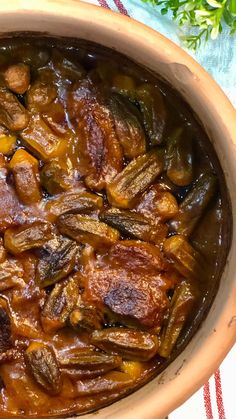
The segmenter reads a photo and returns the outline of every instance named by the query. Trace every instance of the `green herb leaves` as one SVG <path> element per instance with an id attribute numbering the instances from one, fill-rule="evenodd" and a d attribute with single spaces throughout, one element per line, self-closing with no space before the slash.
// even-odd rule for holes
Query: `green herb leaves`
<path id="1" fill-rule="evenodd" d="M 206 42 L 209 38 L 216 39 L 223 29 L 224 28 L 229 27 L 231 36 L 236 33 L 236 0 L 142 0 L 143 2 L 152 4 L 154 6 L 158 6 L 162 15 L 164 15 L 170 12 L 173 19 L 178 21 L 179 25 L 184 28 L 184 32 L 188 34 L 181 36 L 181 38 L 186 46 L 191 49 L 195 50 L 200 47 L 202 41 Z"/>

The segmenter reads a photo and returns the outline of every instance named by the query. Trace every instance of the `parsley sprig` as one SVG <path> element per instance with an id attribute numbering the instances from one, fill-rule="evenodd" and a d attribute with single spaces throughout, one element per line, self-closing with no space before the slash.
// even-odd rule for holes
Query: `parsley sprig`
<path id="1" fill-rule="evenodd" d="M 236 34 L 236 0 L 142 0 L 143 2 L 150 3 L 154 6 L 158 6 L 162 16 L 170 12 L 173 19 L 177 21 L 182 28 L 184 28 L 186 34 L 181 37 L 188 48 L 195 50 L 200 47 L 202 40 L 206 42 L 209 38 L 216 39 L 219 34 L 228 27 L 231 35 Z M 232 40 L 236 43 L 236 38 Z"/>

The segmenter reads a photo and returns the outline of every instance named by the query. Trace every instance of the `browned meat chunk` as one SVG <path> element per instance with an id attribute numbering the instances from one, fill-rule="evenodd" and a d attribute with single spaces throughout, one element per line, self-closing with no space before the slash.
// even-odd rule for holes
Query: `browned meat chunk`
<path id="1" fill-rule="evenodd" d="M 12 258 L 8 258 L 8 259 L 1 263 L 0 266 L 0 292 L 7 290 L 11 288 L 24 285 L 23 275 L 24 273 L 23 268 L 20 262 Z"/>
<path id="2" fill-rule="evenodd" d="M 168 306 L 168 300 L 166 295 L 166 291 L 173 286 L 174 276 L 169 270 L 158 248 L 150 244 L 130 240 L 120 242 L 112 246 L 107 254 L 97 259 L 91 267 L 90 263 L 85 269 L 85 290 L 84 299 L 89 302 L 101 306 L 105 305 L 113 319 L 129 325 L 137 325 L 144 328 L 154 328 L 157 330 L 161 326 L 165 312 Z"/>
<path id="3" fill-rule="evenodd" d="M 112 118 L 109 111 L 104 105 L 101 97 L 88 80 L 84 80 L 74 88 L 69 97 L 68 105 L 70 116 L 78 121 L 77 127 L 77 131 L 79 139 L 78 144 L 78 150 L 80 158 L 80 170 L 85 176 L 86 183 L 89 188 L 97 190 L 101 190 L 105 188 L 106 184 L 110 182 L 113 177 L 122 170 L 122 150 L 115 131 Z"/>
<path id="4" fill-rule="evenodd" d="M 29 66 L 22 63 L 21 63 L 14 65 L 10 65 L 7 69 L 4 74 L 4 77 L 7 87 L 15 93 L 20 94 L 24 94 L 27 90 L 29 86 L 30 82 L 30 70 Z"/>
<path id="5" fill-rule="evenodd" d="M 8 128 L 9 130 L 16 131 L 24 129 L 28 125 L 29 119 L 29 115 L 27 111 L 24 107 L 18 100 L 15 95 L 6 89 L 2 88 L 0 90 L 0 123 Z"/>

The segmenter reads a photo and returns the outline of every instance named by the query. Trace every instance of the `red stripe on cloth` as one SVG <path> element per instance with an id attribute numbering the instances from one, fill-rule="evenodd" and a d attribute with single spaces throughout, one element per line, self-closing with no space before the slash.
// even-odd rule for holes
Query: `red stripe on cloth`
<path id="1" fill-rule="evenodd" d="M 105 8 L 110 9 L 109 5 L 107 4 L 106 0 L 98 0 L 98 1 L 100 5 L 101 6 Z"/>
<path id="2" fill-rule="evenodd" d="M 125 14 L 123 15 L 129 16 L 128 12 L 121 1 L 119 0 L 113 0 L 113 1 L 117 7 L 120 13 Z"/>
<path id="3" fill-rule="evenodd" d="M 213 416 L 211 401 L 210 389 L 209 382 L 208 382 L 204 385 L 203 390 L 204 404 L 205 408 L 206 418 L 209 419 L 214 419 Z"/>
<path id="4" fill-rule="evenodd" d="M 226 419 L 224 407 L 223 398 L 221 380 L 220 371 L 219 369 L 215 372 L 214 376 L 215 384 L 216 395 L 216 399 L 218 411 L 219 419 Z"/>

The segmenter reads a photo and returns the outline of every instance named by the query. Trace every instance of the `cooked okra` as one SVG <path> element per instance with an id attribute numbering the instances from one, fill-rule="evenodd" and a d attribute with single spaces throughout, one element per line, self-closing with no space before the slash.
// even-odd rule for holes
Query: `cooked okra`
<path id="1" fill-rule="evenodd" d="M 169 238 L 164 242 L 164 251 L 167 256 L 175 263 L 176 270 L 180 272 L 184 277 L 189 278 L 193 278 L 199 281 L 204 280 L 205 274 L 205 262 L 203 257 L 200 253 L 195 250 L 185 237 L 180 235 L 176 235 Z"/>
<path id="2" fill-rule="evenodd" d="M 181 203 L 179 207 L 179 211 L 175 217 L 171 220 L 170 225 L 171 229 L 179 234 L 182 234 L 188 236 L 192 233 L 197 224 L 209 205 L 216 195 L 217 189 L 217 180 L 215 175 L 211 173 L 206 173 L 199 178 L 196 183 L 192 189 Z"/>
<path id="3" fill-rule="evenodd" d="M 4 126 L 13 132 L 25 129 L 30 121 L 29 113 L 19 101 L 16 96 L 5 88 L 0 88 L 0 104 L 1 102 L 0 110 L 0 124 Z"/>
<path id="4" fill-rule="evenodd" d="M 138 110 L 129 100 L 125 98 L 120 95 L 115 95 L 113 94 L 109 100 L 109 104 L 114 120 L 116 132 L 120 143 L 123 149 L 124 155 L 127 158 L 132 159 L 137 157 L 142 154 L 146 152 L 146 141 L 145 134 L 143 128 L 141 124 L 141 115 L 139 115 Z"/>
<path id="5" fill-rule="evenodd" d="M 123 208 L 132 208 L 137 197 L 159 176 L 163 169 L 163 157 L 161 152 L 155 149 L 145 154 L 138 157 L 130 162 L 121 173 L 119 173 L 107 187 L 107 193 L 110 204 L 116 207 Z"/>
<path id="6" fill-rule="evenodd" d="M 96 346 L 108 353 L 117 354 L 123 357 L 124 359 L 140 361 L 146 361 L 150 359 L 157 353 L 159 344 L 156 336 L 151 335 L 147 332 L 137 331 L 129 329 L 117 328 L 113 328 L 100 331 L 94 331 L 92 335 L 92 343 Z"/>
<path id="7" fill-rule="evenodd" d="M 76 306 L 77 306 L 79 298 L 79 285 L 76 276 L 57 283 L 51 292 L 48 297 L 41 313 L 41 322 L 44 330 L 48 333 L 53 333 L 66 325 L 66 322 Z"/>
<path id="8" fill-rule="evenodd" d="M 91 306 L 87 304 L 83 304 L 83 302 L 79 301 L 76 308 L 71 312 L 70 317 L 70 324 L 78 330 L 84 331 L 85 330 L 102 329 L 104 322 L 104 317 L 102 312 L 99 312 L 99 309 L 95 306 Z"/>
<path id="9" fill-rule="evenodd" d="M 157 244 L 163 241 L 167 234 L 167 230 L 166 225 L 160 222 L 151 222 L 141 214 L 135 213 L 128 210 L 110 209 L 105 211 L 100 215 L 100 219 L 109 225 L 117 229 L 121 233 L 125 235 L 145 241 Z"/>
<path id="10" fill-rule="evenodd" d="M 73 398 L 77 397 L 94 396 L 101 394 L 108 394 L 112 392 L 117 392 L 132 385 L 133 381 L 130 375 L 119 371 L 112 371 L 107 373 L 100 377 L 95 378 L 82 381 L 77 381 L 74 388 L 74 392 L 67 396 Z"/>
<path id="11" fill-rule="evenodd" d="M 4 307 L 0 307 L 0 353 L 4 353 L 4 352 L 12 347 L 11 325 L 11 321 L 9 315 Z"/>
<path id="12" fill-rule="evenodd" d="M 192 138 L 190 134 L 189 134 L 187 130 L 181 127 L 181 128 L 176 129 L 169 139 L 167 145 L 166 159 L 167 175 L 171 181 L 175 184 L 179 186 L 183 186 L 191 184 L 193 177 L 193 161 Z"/>
<path id="13" fill-rule="evenodd" d="M 13 173 L 15 182 L 16 190 L 19 197 L 21 201 L 25 204 L 32 204 L 41 201 L 41 192 L 39 178 L 39 165 L 37 160 L 29 153 L 22 149 L 18 149 L 13 156 L 10 162 L 9 166 Z"/>
<path id="14" fill-rule="evenodd" d="M 21 130 L 20 135 L 21 138 L 26 147 L 27 147 L 43 161 L 46 161 L 52 158 L 60 156 L 64 156 L 66 146 L 65 141 L 53 132 L 50 128 L 44 121 L 40 114 L 33 114 L 29 122 L 25 128 L 25 126 L 15 129 Z M 1 123 L 1 116 L 0 121 Z"/>
<path id="15" fill-rule="evenodd" d="M 52 159 L 44 165 L 40 173 L 41 184 L 49 194 L 53 195 L 62 193 L 62 192 L 71 190 L 74 185 L 74 175 L 68 166 L 67 162 L 62 159 Z"/>
<path id="16" fill-rule="evenodd" d="M 38 284 L 41 288 L 47 287 L 49 285 L 53 284 L 66 277 L 72 272 L 75 266 L 80 255 L 80 247 L 73 241 L 65 237 L 61 236 L 57 236 L 51 240 L 48 240 L 46 244 L 44 242 L 43 251 L 39 259 L 36 271 L 36 280 Z"/>
<path id="17" fill-rule="evenodd" d="M 44 244 L 52 238 L 52 231 L 50 223 L 40 222 L 36 222 L 28 226 L 24 226 L 12 228 L 7 229 L 4 235 L 4 245 L 7 250 L 13 254 L 18 254 L 27 250 L 38 248 L 42 247 Z"/>
<path id="18" fill-rule="evenodd" d="M 144 125 L 150 142 L 153 145 L 161 144 L 163 140 L 165 125 L 166 127 L 167 113 L 166 108 L 163 97 L 158 87 L 154 86 L 150 84 L 143 84 L 139 86 L 136 92 L 136 96 L 142 112 Z"/>
<path id="19" fill-rule="evenodd" d="M 197 293 L 193 285 L 189 282 L 181 282 L 176 288 L 171 301 L 171 305 L 168 318 L 167 323 L 164 327 L 161 338 L 161 344 L 159 349 L 159 353 L 162 357 L 167 358 L 171 353 L 174 347 L 188 317 L 189 313 L 193 306 L 197 297 Z"/>
<path id="20" fill-rule="evenodd" d="M 69 193 L 61 194 L 57 197 L 47 202 L 46 207 L 47 210 L 52 217 L 56 219 L 60 215 L 68 213 L 88 213 L 94 210 L 103 208 L 103 201 L 102 197 L 98 196 L 98 195 L 87 192 L 79 192 L 77 193 Z"/>
<path id="21" fill-rule="evenodd" d="M 69 353 L 64 353 L 59 359 L 59 363 L 64 367 L 69 367 L 76 368 L 80 369 L 99 370 L 103 369 L 105 372 L 111 369 L 117 368 L 122 362 L 122 358 L 116 355 L 109 355 L 102 352 L 79 350 L 80 351 Z"/>
<path id="22" fill-rule="evenodd" d="M 57 360 L 55 355 L 53 351 L 49 346 L 43 345 L 39 343 L 32 343 L 28 348 L 25 353 L 25 359 L 29 369 L 34 378 L 38 384 L 51 394 L 55 395 L 59 393 L 61 388 L 61 377 L 59 368 Z"/>
<path id="23" fill-rule="evenodd" d="M 88 244 L 96 248 L 104 246 L 108 246 L 115 242 L 119 239 L 119 232 L 115 229 L 110 227 L 106 224 L 98 221 L 86 215 L 72 214 L 65 214 L 58 217 L 57 224 L 60 232 L 65 235 L 75 240 L 80 243 Z"/>

